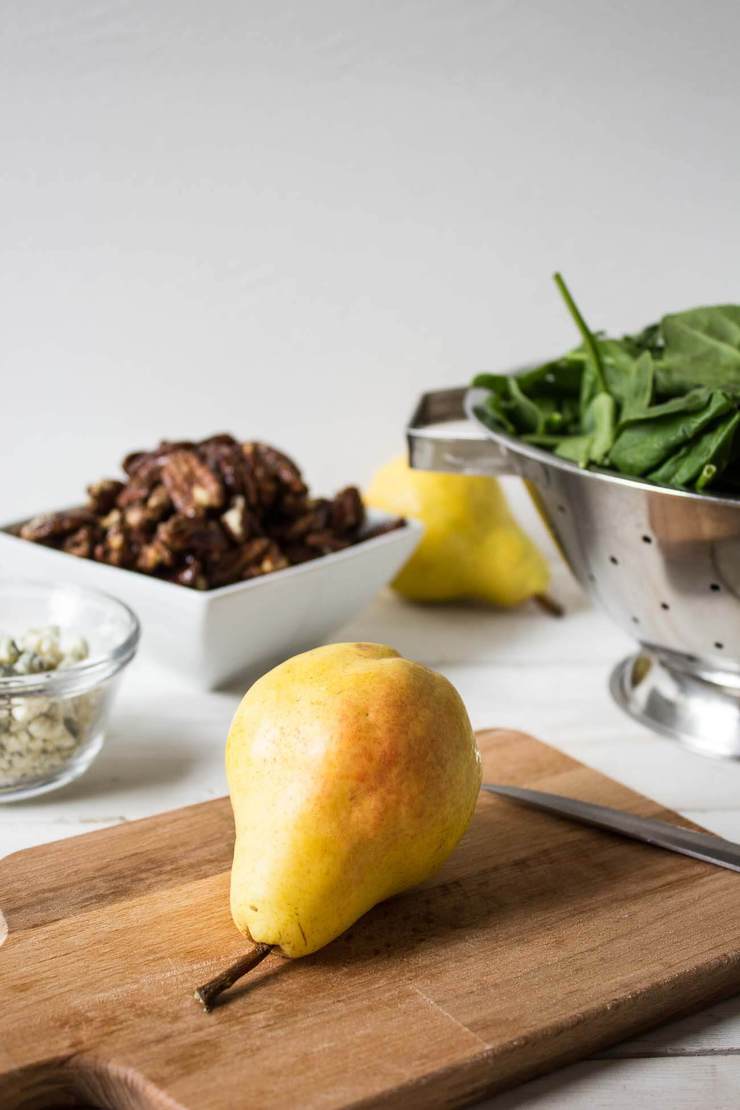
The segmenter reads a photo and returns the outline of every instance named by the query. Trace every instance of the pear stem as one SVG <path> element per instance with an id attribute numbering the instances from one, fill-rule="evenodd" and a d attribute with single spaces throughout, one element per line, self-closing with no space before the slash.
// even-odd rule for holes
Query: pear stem
<path id="1" fill-rule="evenodd" d="M 544 593 L 538 593 L 533 596 L 534 602 L 545 612 L 554 617 L 562 617 L 564 614 L 564 609 L 557 601 L 548 594 Z"/>
<path id="2" fill-rule="evenodd" d="M 196 988 L 193 996 L 201 1003 L 206 1013 L 210 1012 L 219 996 L 241 978 L 261 963 L 272 950 L 274 946 L 269 944 L 257 943 L 251 952 L 239 959 L 218 975 L 206 983 Z"/>

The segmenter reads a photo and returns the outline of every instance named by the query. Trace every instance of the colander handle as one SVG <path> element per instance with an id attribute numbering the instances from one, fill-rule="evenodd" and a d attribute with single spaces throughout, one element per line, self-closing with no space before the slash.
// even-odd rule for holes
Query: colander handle
<path id="1" fill-rule="evenodd" d="M 466 387 L 423 393 L 406 428 L 410 466 L 417 469 L 494 476 L 518 474 L 516 460 L 467 418 L 464 407 Z"/>

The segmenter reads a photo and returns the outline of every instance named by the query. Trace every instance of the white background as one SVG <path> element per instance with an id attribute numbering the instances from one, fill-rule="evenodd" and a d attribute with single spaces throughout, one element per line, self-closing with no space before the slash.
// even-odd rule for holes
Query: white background
<path id="1" fill-rule="evenodd" d="M 322 492 L 359 479 L 402 445 L 402 427 L 419 390 L 464 382 L 475 369 L 512 366 L 570 346 L 574 333 L 549 279 L 562 268 L 591 323 L 619 332 L 690 304 L 738 300 L 739 7 L 730 0 L 631 0 L 424 0 L 0 0 L 0 454 L 4 460 L 0 517 L 76 501 L 85 482 L 114 470 L 124 452 L 166 436 L 204 435 L 222 429 L 271 440 L 295 453 Z M 600 613 L 588 609 L 560 573 L 554 587 L 570 613 L 558 623 L 530 609 L 508 615 L 465 608 L 423 609 L 383 596 L 336 635 L 381 640 L 441 668 L 458 685 L 476 726 L 499 724 L 525 728 L 724 835 L 740 839 L 740 766 L 704 761 L 628 721 L 607 699 L 607 673 L 631 645 Z M 1 849 L 19 848 L 223 794 L 222 742 L 238 693 L 199 695 L 170 674 L 138 659 L 124 682 L 106 746 L 87 776 L 61 791 L 0 811 Z M 735 1000 L 495 1100 L 498 1110 L 621 1110 L 625 1105 L 735 1110 L 740 1079 L 740 1008 Z"/>
<path id="2" fill-rule="evenodd" d="M 562 268 L 590 321 L 620 331 L 690 304 L 738 299 L 738 41 L 740 10 L 732 0 L 631 0 L 486 0 L 3 0 L 0 4 L 0 363 L 2 379 L 2 452 L 14 465 L 3 475 L 2 515 L 73 501 L 86 481 L 114 468 L 125 451 L 165 436 L 200 435 L 227 428 L 244 437 L 265 437 L 294 452 L 323 492 L 350 479 L 365 480 L 378 462 L 400 447 L 403 422 L 419 389 L 463 382 L 475 369 L 514 365 L 572 345 L 575 335 L 549 278 Z"/>

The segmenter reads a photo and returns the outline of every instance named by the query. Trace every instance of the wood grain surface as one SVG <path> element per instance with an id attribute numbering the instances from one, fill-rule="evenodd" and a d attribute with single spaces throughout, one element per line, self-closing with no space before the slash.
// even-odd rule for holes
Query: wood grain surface
<path id="1" fill-rule="evenodd" d="M 271 956 L 209 1016 L 192 999 L 192 989 L 245 950 L 228 914 L 227 889 L 233 834 L 228 801 L 220 800 L 18 853 L 0 862 L 0 906 L 7 922 L 7 938 L 0 951 L 0 1105 L 3 1109 L 89 1106 L 115 1110 L 225 1110 L 238 1107 L 454 1106 L 514 1084 L 740 990 L 740 877 L 719 869 L 482 796 L 470 831 L 443 870 L 427 884 L 379 906 L 329 947 L 300 962 Z M 684 823 L 655 804 L 523 734 L 491 730 L 479 734 L 487 780 L 533 786 Z"/>

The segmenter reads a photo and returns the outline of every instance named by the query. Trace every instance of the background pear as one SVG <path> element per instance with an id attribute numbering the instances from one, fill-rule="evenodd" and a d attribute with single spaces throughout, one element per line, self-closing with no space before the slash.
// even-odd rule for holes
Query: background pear
<path id="1" fill-rule="evenodd" d="M 324 646 L 294 657 L 262 677 L 245 695 L 233 720 L 227 741 L 226 768 L 237 830 L 231 881 L 231 912 L 237 928 L 257 943 L 277 946 L 285 956 L 300 958 L 328 944 L 375 904 L 425 879 L 441 865 L 465 831 L 474 810 L 480 784 L 480 761 L 473 732 L 462 700 L 446 678 L 381 644 L 357 643 Z"/>
<path id="2" fill-rule="evenodd" d="M 444 601 L 462 598 L 479 599 L 503 606 L 513 606 L 546 591 L 550 576 L 546 560 L 513 517 L 501 486 L 495 478 L 413 470 L 404 457 L 400 456 L 377 471 L 364 496 L 368 506 L 420 520 L 425 525 L 425 533 L 414 553 L 393 581 L 393 588 L 412 601 Z"/>

